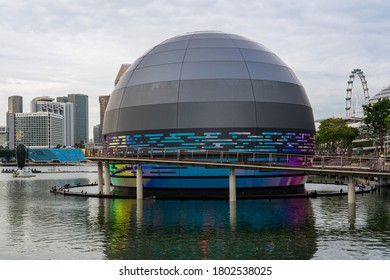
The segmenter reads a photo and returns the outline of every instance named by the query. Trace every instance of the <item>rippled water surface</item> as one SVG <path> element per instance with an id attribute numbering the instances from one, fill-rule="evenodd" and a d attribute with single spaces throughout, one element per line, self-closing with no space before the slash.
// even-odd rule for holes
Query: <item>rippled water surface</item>
<path id="1" fill-rule="evenodd" d="M 147 200 L 137 204 L 135 200 L 117 199 L 103 199 L 65 196 L 50 194 L 49 189 L 52 185 L 60 186 L 67 184 L 83 184 L 97 181 L 97 173 L 86 173 L 46 174 L 42 173 L 31 179 L 14 179 L 11 174 L 0 174 L 0 259 L 218 259 L 390 259 L 390 191 L 382 188 L 380 192 L 358 196 L 355 207 L 350 207 L 347 202 L 347 197 L 322 197 L 311 199 L 240 200 L 233 204 L 227 201 L 215 200 Z M 308 189 L 322 189 L 333 190 L 331 185 L 308 185 Z M 80 169 L 94 171 L 97 167 L 64 167 L 63 169 L 76 171 Z"/>

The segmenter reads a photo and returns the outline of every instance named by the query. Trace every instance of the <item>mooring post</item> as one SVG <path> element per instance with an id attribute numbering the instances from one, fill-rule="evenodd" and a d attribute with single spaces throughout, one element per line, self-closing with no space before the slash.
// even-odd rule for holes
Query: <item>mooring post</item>
<path id="1" fill-rule="evenodd" d="M 98 163 L 98 193 L 101 194 L 103 193 L 103 164 L 100 160 Z"/>
<path id="2" fill-rule="evenodd" d="M 110 177 L 109 162 L 107 161 L 105 162 L 104 163 L 104 185 L 103 194 L 105 195 L 109 195 L 110 193 L 110 186 L 111 182 Z"/>
<path id="3" fill-rule="evenodd" d="M 143 198 L 143 177 L 142 166 L 140 163 L 137 167 L 136 178 L 136 198 L 142 200 Z"/>
<path id="4" fill-rule="evenodd" d="M 230 201 L 236 201 L 236 178 L 234 170 L 234 168 L 230 168 L 229 183 L 229 197 Z"/>
<path id="5" fill-rule="evenodd" d="M 348 178 L 348 203 L 356 203 L 355 185 L 354 179 L 352 175 L 349 175 Z"/>

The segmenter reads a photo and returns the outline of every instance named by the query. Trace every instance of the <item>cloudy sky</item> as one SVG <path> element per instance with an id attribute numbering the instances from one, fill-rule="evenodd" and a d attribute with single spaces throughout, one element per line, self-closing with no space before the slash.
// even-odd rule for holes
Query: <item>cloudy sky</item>
<path id="1" fill-rule="evenodd" d="M 305 88 L 313 109 L 315 119 L 345 116 L 345 102 L 347 83 L 351 71 L 356 68 L 362 69 L 367 79 L 370 97 L 390 84 L 390 1 L 316 0 L 246 0 L 242 1 L 226 0 L 109 0 L 0 0 L 0 97 L 2 101 L 0 109 L 0 125 L 5 125 L 8 95 L 24 95 L 24 112 L 30 112 L 30 99 L 43 95 L 54 97 L 75 93 L 88 94 L 90 104 L 90 127 L 99 123 L 98 108 L 98 96 L 110 94 L 113 89 L 113 82 L 121 64 L 132 62 L 150 48 L 168 38 L 188 32 L 203 30 L 215 30 L 241 35 L 263 44 L 273 51 L 293 69 Z M 363 89 L 355 80 L 353 94 L 358 99 L 363 100 Z"/>

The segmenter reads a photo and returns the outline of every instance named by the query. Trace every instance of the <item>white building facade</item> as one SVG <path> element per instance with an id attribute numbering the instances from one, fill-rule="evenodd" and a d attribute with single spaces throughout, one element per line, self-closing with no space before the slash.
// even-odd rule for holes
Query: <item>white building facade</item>
<path id="1" fill-rule="evenodd" d="M 18 113 L 12 114 L 12 120 L 13 126 L 9 126 L 10 141 L 9 145 L 11 149 L 16 147 L 20 144 L 23 144 L 27 147 L 54 147 L 58 145 L 64 145 L 63 124 L 64 123 L 63 118 L 60 114 L 56 114 L 47 112 L 38 112 L 34 113 Z"/>
<path id="2" fill-rule="evenodd" d="M 64 138 L 61 145 L 70 146 L 74 146 L 74 104 L 67 102 L 53 102 L 55 98 L 52 98 L 45 96 L 34 98 L 31 102 L 31 112 L 47 112 L 57 114 L 63 116 L 63 136 Z"/>

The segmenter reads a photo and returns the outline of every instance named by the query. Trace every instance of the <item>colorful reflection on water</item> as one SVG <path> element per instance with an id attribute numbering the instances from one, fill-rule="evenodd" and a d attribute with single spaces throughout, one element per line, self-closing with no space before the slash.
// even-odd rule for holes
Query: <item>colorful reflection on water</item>
<path id="1" fill-rule="evenodd" d="M 103 199 L 54 195 L 48 192 L 51 186 L 58 185 L 96 182 L 97 173 L 87 174 L 42 174 L 31 180 L 14 179 L 8 174 L 0 174 L 0 259 L 195 259 L 390 259 L 390 197 L 389 190 L 358 196 L 355 207 L 348 207 L 347 197 L 323 197 L 311 199 L 240 200 L 235 203 L 223 200 L 145 200 L 141 202 L 123 199 Z M 317 190 L 328 188 L 330 185 L 316 185 Z"/>

